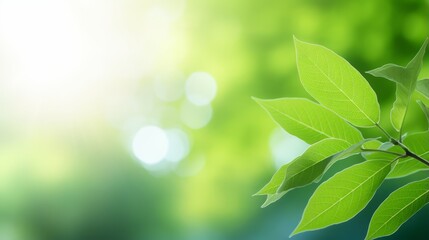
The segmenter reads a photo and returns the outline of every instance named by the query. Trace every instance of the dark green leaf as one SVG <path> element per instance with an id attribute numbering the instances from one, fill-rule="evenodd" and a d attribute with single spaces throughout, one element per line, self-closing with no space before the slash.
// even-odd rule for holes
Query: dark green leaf
<path id="1" fill-rule="evenodd" d="M 325 170 L 330 161 L 336 156 L 334 155 L 347 149 L 352 145 L 344 140 L 336 139 L 325 139 L 309 147 L 306 152 L 291 163 L 286 172 L 286 176 L 282 184 L 278 190 L 278 192 L 288 191 L 297 187 L 301 187 L 311 183 L 324 173 Z"/>
<path id="2" fill-rule="evenodd" d="M 429 109 L 421 100 L 417 100 L 417 102 L 421 108 L 423 112 L 424 113 L 428 123 L 428 129 L 429 127 Z"/>

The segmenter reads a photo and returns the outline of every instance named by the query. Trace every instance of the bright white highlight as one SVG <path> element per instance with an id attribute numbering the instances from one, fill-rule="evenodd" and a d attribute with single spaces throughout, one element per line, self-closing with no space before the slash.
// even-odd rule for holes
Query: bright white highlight
<path id="1" fill-rule="evenodd" d="M 200 106 L 209 104 L 214 98 L 216 94 L 217 88 L 215 79 L 209 74 L 205 72 L 196 72 L 192 74 L 187 80 L 185 89 L 186 91 L 186 95 L 189 101 L 196 105 Z"/>
<path id="2" fill-rule="evenodd" d="M 278 168 L 285 164 L 290 162 L 303 153 L 307 149 L 309 145 L 300 139 L 286 132 L 282 128 L 278 128 L 273 131 L 270 140 L 270 146 L 272 154 L 276 167 Z"/>
<path id="3" fill-rule="evenodd" d="M 132 147 L 133 151 L 135 155 L 141 162 L 145 164 L 152 165 L 156 164 L 160 162 L 164 159 L 167 154 L 169 146 L 169 141 L 167 135 L 164 130 L 158 127 L 154 126 L 147 126 L 140 129 L 135 136 L 133 140 Z"/>
<path id="4" fill-rule="evenodd" d="M 188 154 L 190 150 L 190 145 L 188 137 L 185 132 L 179 129 L 172 129 L 167 131 L 167 134 L 169 142 L 169 148 L 165 159 L 171 162 L 176 163 L 184 159 Z"/>
<path id="5" fill-rule="evenodd" d="M 175 46 L 179 35 L 174 28 L 183 11 L 183 1 L 178 0 L 168 4 L 162 4 L 158 1 L 151 4 L 143 4 L 139 1 L 127 0 L 122 1 L 82 0 L 34 0 L 0 0 L 0 101 L 5 101 L 17 120 L 23 119 L 32 123 L 74 123 L 78 120 L 88 119 L 106 106 L 106 98 L 129 96 L 135 89 L 136 83 L 166 65 L 165 59 L 171 59 L 171 51 Z"/>

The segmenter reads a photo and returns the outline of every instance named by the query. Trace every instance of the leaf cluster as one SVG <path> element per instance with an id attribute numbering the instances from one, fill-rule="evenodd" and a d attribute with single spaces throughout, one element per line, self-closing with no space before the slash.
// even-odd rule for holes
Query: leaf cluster
<path id="1" fill-rule="evenodd" d="M 354 155 L 361 155 L 365 160 L 341 171 L 319 185 L 311 197 L 305 209 L 301 221 L 291 235 L 307 231 L 320 229 L 349 220 L 365 208 L 385 179 L 405 177 L 418 171 L 429 170 L 429 131 L 404 133 L 403 127 L 410 104 L 413 104 L 412 95 L 418 93 L 423 100 L 429 100 L 429 79 L 418 80 L 428 39 L 424 43 L 413 59 L 405 66 L 387 64 L 366 73 L 392 81 L 396 84 L 396 97 L 390 113 L 391 124 L 396 131 L 396 136 L 390 135 L 380 124 L 380 108 L 376 94 L 362 75 L 347 61 L 332 51 L 322 46 L 304 42 L 295 38 L 296 58 L 300 80 L 304 88 L 317 102 L 302 98 L 287 98 L 268 100 L 255 99 L 284 130 L 310 144 L 308 148 L 303 154 L 279 169 L 272 178 L 256 195 L 266 195 L 265 207 L 278 200 L 291 190 L 319 181 L 327 170 L 336 162 Z M 429 202 L 429 178 L 410 183 L 392 192 L 377 209 L 374 213 L 365 239 L 373 239 L 393 234 L 405 222 Z M 376 139 L 364 137 L 359 128 L 378 128 L 381 137 Z M 420 100 L 416 101 L 421 107 L 429 123 L 429 108 Z M 384 143 L 378 139 L 385 139 Z"/>

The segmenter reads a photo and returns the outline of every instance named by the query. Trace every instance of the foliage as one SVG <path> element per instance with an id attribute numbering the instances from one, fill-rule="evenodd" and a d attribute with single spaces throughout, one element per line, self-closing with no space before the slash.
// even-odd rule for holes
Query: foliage
<path id="1" fill-rule="evenodd" d="M 388 64 L 367 72 L 373 76 L 387 79 L 396 83 L 396 98 L 390 114 L 391 124 L 397 132 L 397 137 L 390 135 L 380 124 L 380 108 L 376 94 L 361 74 L 347 61 L 332 51 L 322 46 L 308 43 L 295 39 L 296 57 L 299 76 L 303 87 L 318 103 L 302 98 L 286 98 L 270 100 L 255 99 L 282 128 L 311 145 L 303 154 L 279 169 L 268 183 L 255 195 L 266 195 L 267 199 L 263 205 L 265 207 L 278 200 L 291 190 L 320 180 L 329 167 L 337 161 L 359 153 L 366 161 L 351 166 L 337 173 L 319 186 L 311 197 L 304 211 L 301 221 L 292 234 L 323 228 L 349 220 L 365 208 L 385 179 L 404 177 L 421 170 L 429 170 L 429 131 L 421 132 L 403 133 L 403 127 L 413 94 L 418 92 L 423 101 L 429 99 L 429 79 L 418 80 L 428 39 L 424 43 L 416 55 L 405 67 L 393 64 Z M 376 210 L 370 222 L 366 239 L 373 239 L 392 234 L 406 221 L 429 202 L 429 178 L 410 183 L 394 191 Z M 383 142 L 372 138 L 364 137 L 356 127 L 367 128 L 376 128 L 380 130 L 380 138 L 388 138 Z M 429 109 L 419 99 L 418 102 L 429 122 Z"/>

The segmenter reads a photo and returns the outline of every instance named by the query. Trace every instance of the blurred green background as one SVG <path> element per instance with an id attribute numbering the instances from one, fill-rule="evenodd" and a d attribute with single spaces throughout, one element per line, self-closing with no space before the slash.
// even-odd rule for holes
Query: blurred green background
<path id="1" fill-rule="evenodd" d="M 146 239 L 161 240 L 286 239 L 298 222 L 308 199 L 316 185 L 293 191 L 276 204 L 264 209 L 259 208 L 264 198 L 251 196 L 269 180 L 276 168 L 303 152 L 306 145 L 284 132 L 251 100 L 251 96 L 273 98 L 289 96 L 309 97 L 300 85 L 295 64 L 293 35 L 305 41 L 322 44 L 342 55 L 362 72 L 390 62 L 405 65 L 414 55 L 429 33 L 429 0 L 377 0 L 346 1 L 308 0 L 235 1 L 217 0 L 129 0 L 117 1 L 87 0 L 40 1 L 0 0 L 0 240 Z M 410 180 L 425 177 L 428 173 L 420 173 L 402 180 L 387 181 L 367 208 L 351 221 L 322 230 L 298 235 L 293 239 L 363 239 L 372 212 L 389 192 Z M 425 208 L 389 239 L 427 239 L 429 209 Z M 394 97 L 394 85 L 390 82 L 364 75 L 377 92 L 383 110 L 382 125 L 392 130 L 387 116 Z M 407 130 L 421 130 L 426 127 L 418 107 L 412 106 Z M 328 175 L 360 159 L 354 158 L 335 166 Z M 429 76 L 428 56 L 421 75 Z M 367 136 L 374 136 L 376 132 L 366 129 Z"/>

